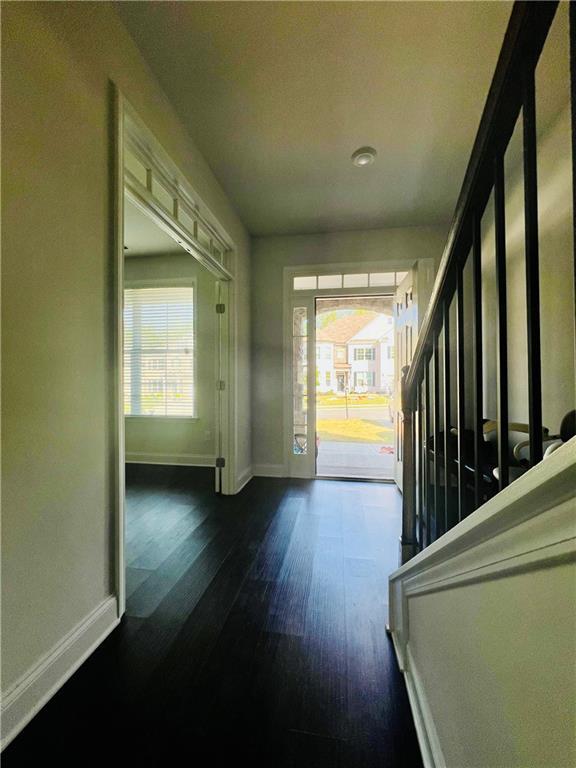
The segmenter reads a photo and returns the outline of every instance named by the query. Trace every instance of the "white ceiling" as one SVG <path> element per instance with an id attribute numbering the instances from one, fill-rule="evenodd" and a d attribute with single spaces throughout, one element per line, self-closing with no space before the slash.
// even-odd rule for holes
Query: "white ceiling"
<path id="1" fill-rule="evenodd" d="M 124 253 L 126 257 L 179 253 L 185 253 L 184 249 L 176 243 L 174 239 L 169 235 L 125 196 L 124 207 Z"/>
<path id="2" fill-rule="evenodd" d="M 117 10 L 156 76 L 252 234 L 299 233 L 393 226 L 445 223 L 451 219 L 512 5 L 504 2 L 118 2 Z M 353 167 L 349 156 L 361 145 L 373 145 L 378 151 L 377 163 L 367 168 Z"/>

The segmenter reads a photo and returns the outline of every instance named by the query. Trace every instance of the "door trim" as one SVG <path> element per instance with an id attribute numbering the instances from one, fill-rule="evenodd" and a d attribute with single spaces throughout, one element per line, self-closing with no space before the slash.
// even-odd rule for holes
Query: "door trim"
<path id="1" fill-rule="evenodd" d="M 194 258 L 217 277 L 226 303 L 224 314 L 220 315 L 218 376 L 225 381 L 225 388 L 217 393 L 217 446 L 226 466 L 215 473 L 220 490 L 224 495 L 236 494 L 236 399 L 237 318 L 234 281 L 236 250 L 234 242 L 196 193 L 186 177 L 172 161 L 116 85 L 111 82 L 111 154 L 112 160 L 111 229 L 112 275 L 110 292 L 112 351 L 111 355 L 110 412 L 112 498 L 111 503 L 114 522 L 114 576 L 119 618 L 125 613 L 126 591 L 125 534 L 125 448 L 123 390 L 124 198 L 127 194 L 137 205 Z M 147 170 L 147 189 L 125 170 L 125 151 L 129 139 L 131 153 L 136 147 Z M 163 207 L 150 193 L 153 176 L 173 197 L 173 211 Z M 185 209 L 190 223 L 190 231 L 179 222 L 179 213 Z M 201 242 L 200 233 L 207 233 L 207 241 Z"/>

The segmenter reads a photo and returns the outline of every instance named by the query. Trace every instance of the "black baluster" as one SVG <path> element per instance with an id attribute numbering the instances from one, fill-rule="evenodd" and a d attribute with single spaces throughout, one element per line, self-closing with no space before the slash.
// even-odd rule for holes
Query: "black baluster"
<path id="1" fill-rule="evenodd" d="M 434 482 L 434 539 L 438 538 L 443 532 L 442 525 L 443 515 L 440 511 L 440 463 L 439 459 L 440 437 L 440 432 L 439 428 L 440 420 L 440 387 L 439 364 L 439 337 L 437 332 L 434 337 L 433 346 L 433 391 L 434 409 L 433 418 L 434 426 L 433 445 L 434 449 L 433 460 Z"/>
<path id="2" fill-rule="evenodd" d="M 458 467 L 457 480 L 458 502 L 458 519 L 462 520 L 466 515 L 466 482 L 465 429 L 465 377 L 464 354 L 465 341 L 464 330 L 464 283 L 463 278 L 464 264 L 460 264 L 457 276 L 456 339 L 456 363 L 457 385 L 457 419 L 458 441 Z"/>
<path id="3" fill-rule="evenodd" d="M 422 384 L 419 384 L 417 394 L 417 429 L 416 448 L 415 452 L 417 457 L 418 465 L 417 469 L 418 473 L 418 542 L 420 551 L 424 548 L 424 535 L 423 494 L 424 481 L 422 443 L 423 416 L 422 411 Z"/>
<path id="4" fill-rule="evenodd" d="M 478 214 L 473 217 L 473 241 L 472 264 L 473 296 L 473 350 L 474 390 L 473 394 L 474 450 L 474 510 L 482 504 L 483 497 L 483 368 L 482 329 L 482 275 L 481 252 L 481 218 Z"/>
<path id="5" fill-rule="evenodd" d="M 496 267 L 497 312 L 497 361 L 498 447 L 499 489 L 506 488 L 509 482 L 509 463 L 508 459 L 509 443 L 508 410 L 507 330 L 506 262 L 505 203 L 504 168 L 503 156 L 499 154 L 495 160 L 494 170 L 495 255 Z"/>
<path id="6" fill-rule="evenodd" d="M 543 456 L 542 433 L 542 395 L 541 372 L 540 322 L 539 267 L 537 172 L 537 147 L 534 72 L 531 68 L 525 75 L 523 86 L 523 148 L 524 170 L 525 234 L 527 326 L 529 417 L 530 460 L 532 466 L 539 462 Z"/>
<path id="7" fill-rule="evenodd" d="M 454 520 L 453 511 L 451 481 L 452 462 L 451 423 L 451 393 L 450 370 L 450 304 L 448 299 L 444 302 L 443 313 L 444 342 L 443 347 L 443 378 L 444 450 L 444 521 L 443 530 L 447 532 L 458 520 Z"/>
<path id="8" fill-rule="evenodd" d="M 431 543 L 431 525 L 430 502 L 431 493 L 430 490 L 430 472 L 428 448 L 430 429 L 430 397 L 429 374 L 429 361 L 425 360 L 424 388 L 424 413 L 423 446 L 424 468 L 424 496 L 425 518 L 426 546 Z"/>

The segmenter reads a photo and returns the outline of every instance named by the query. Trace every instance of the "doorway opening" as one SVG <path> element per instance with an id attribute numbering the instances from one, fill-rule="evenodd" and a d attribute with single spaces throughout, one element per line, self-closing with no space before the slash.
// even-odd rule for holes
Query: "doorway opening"
<path id="1" fill-rule="evenodd" d="M 235 493 L 234 421 L 235 417 L 235 379 L 234 244 L 121 93 L 115 90 L 115 240 L 114 397 L 116 537 L 116 586 L 119 616 L 125 612 L 127 595 L 132 599 L 130 610 L 143 610 L 144 603 L 150 607 L 157 580 L 149 577 L 171 557 L 175 546 L 203 521 L 184 500 L 194 488 L 229 494 Z"/>
<path id="2" fill-rule="evenodd" d="M 315 373 L 316 475 L 324 477 L 382 480 L 393 480 L 395 471 L 394 419 L 395 345 L 393 299 L 390 295 L 324 297 L 315 299 Z"/>

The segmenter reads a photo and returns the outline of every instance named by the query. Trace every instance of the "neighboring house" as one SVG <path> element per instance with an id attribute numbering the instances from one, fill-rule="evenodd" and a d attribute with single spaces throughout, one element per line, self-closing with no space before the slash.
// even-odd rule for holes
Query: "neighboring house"
<path id="1" fill-rule="evenodd" d="M 353 336 L 347 344 L 348 357 L 351 367 L 350 373 L 352 389 L 357 392 L 392 392 L 394 373 L 394 344 L 393 319 L 390 315 L 379 314 Z"/>
<path id="2" fill-rule="evenodd" d="M 393 317 L 373 312 L 365 312 L 335 319 L 317 332 L 316 341 L 316 365 L 317 371 L 316 382 L 318 391 L 324 393 L 332 391 L 342 394 L 346 391 L 365 392 L 391 392 L 394 370 L 393 339 Z"/>

